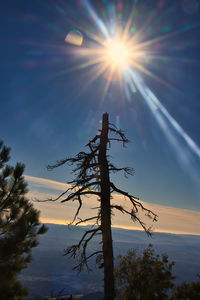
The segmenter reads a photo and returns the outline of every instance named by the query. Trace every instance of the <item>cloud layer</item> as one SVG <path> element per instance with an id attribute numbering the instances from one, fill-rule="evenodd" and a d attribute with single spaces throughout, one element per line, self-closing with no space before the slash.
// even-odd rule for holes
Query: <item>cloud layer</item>
<path id="1" fill-rule="evenodd" d="M 195 234 L 200 235 L 200 211 L 189 210 L 185 209 L 146 203 L 142 202 L 143 205 L 154 212 L 158 215 L 158 222 L 154 222 L 153 225 L 154 230 L 160 232 L 165 232 L 183 234 Z M 72 220 L 77 208 L 78 204 L 76 201 L 67 203 L 52 202 L 34 202 L 35 207 L 41 211 L 41 220 L 46 223 L 68 224 Z M 30 190 L 29 195 L 29 199 L 38 199 L 42 200 L 51 199 L 64 192 L 71 185 L 43 178 L 25 175 L 25 179 L 28 181 Z M 118 227 L 130 229 L 141 229 L 140 225 L 133 222 L 130 218 L 123 214 L 116 212 L 112 220 L 113 227 Z M 81 218 L 85 218 L 97 214 L 97 210 L 90 209 L 99 205 L 94 196 L 88 198 L 84 198 L 84 203 L 80 215 Z M 113 201 L 114 203 L 123 205 L 127 209 L 131 207 L 129 202 L 120 195 L 114 194 Z M 141 213 L 139 215 L 146 224 L 151 225 L 151 221 Z"/>

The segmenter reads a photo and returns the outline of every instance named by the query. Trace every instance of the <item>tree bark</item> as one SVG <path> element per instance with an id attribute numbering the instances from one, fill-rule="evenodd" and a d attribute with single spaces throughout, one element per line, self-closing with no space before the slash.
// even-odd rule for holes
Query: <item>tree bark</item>
<path id="1" fill-rule="evenodd" d="M 114 282 L 114 273 L 113 250 L 112 240 L 111 223 L 111 218 L 110 195 L 110 184 L 108 164 L 107 157 L 106 152 L 107 154 L 108 132 L 109 128 L 108 113 L 104 113 L 102 119 L 102 129 L 100 139 L 100 143 L 98 161 L 100 169 L 100 178 L 101 184 L 100 182 L 101 191 L 100 189 L 101 199 L 101 217 L 102 237 L 103 247 L 104 269 L 104 300 L 114 300 L 115 295 Z"/>

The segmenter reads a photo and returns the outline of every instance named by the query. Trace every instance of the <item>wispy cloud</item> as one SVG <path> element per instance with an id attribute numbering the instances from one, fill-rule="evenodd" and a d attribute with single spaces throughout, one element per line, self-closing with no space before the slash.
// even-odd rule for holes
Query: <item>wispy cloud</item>
<path id="1" fill-rule="evenodd" d="M 155 231 L 185 234 L 195 234 L 200 235 L 200 211 L 189 210 L 185 209 L 166 206 L 142 202 L 144 206 L 153 211 L 159 216 L 158 222 L 154 223 L 154 229 Z M 41 211 L 41 221 L 48 223 L 67 224 L 72 220 L 78 204 L 76 201 L 70 203 L 50 202 L 34 202 L 34 206 Z M 70 185 L 64 183 L 42 178 L 35 177 L 26 175 L 25 177 L 30 185 L 29 199 L 39 199 L 43 200 L 53 198 L 67 189 Z M 118 227 L 132 229 L 142 229 L 137 223 L 133 223 L 126 215 L 117 212 L 113 217 L 112 222 L 113 226 Z M 80 217 L 85 218 L 92 215 L 95 215 L 95 210 L 90 208 L 97 206 L 97 202 L 94 196 L 87 198 L 85 197 Z M 112 201 L 116 203 L 124 205 L 126 208 L 130 208 L 129 202 L 122 196 L 115 194 Z M 139 216 L 147 223 L 151 224 L 152 223 L 141 214 Z"/>
<path id="2" fill-rule="evenodd" d="M 49 188 L 61 191 L 63 192 L 64 191 L 69 187 L 70 187 L 70 185 L 66 183 L 56 181 L 47 179 L 45 178 L 36 177 L 28 175 L 25 175 L 25 179 L 31 184 L 32 183 L 38 186 L 40 186 L 45 188 Z"/>

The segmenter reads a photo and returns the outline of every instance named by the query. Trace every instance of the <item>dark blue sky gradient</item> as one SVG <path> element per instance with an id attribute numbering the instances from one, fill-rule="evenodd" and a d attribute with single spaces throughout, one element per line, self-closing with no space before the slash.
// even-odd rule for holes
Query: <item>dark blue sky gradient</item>
<path id="1" fill-rule="evenodd" d="M 103 112 L 108 112 L 112 123 L 116 123 L 116 115 L 120 120 L 120 127 L 126 131 L 128 138 L 132 141 L 125 150 L 119 145 L 112 145 L 111 152 L 115 163 L 120 166 L 133 166 L 136 172 L 133 178 L 125 179 L 119 176 L 114 176 L 117 183 L 145 201 L 159 204 L 185 208 L 200 209 L 200 189 L 198 185 L 200 172 L 200 159 L 191 153 L 187 144 L 181 150 L 188 153 L 191 158 L 191 167 L 186 168 L 180 161 L 181 154 L 175 151 L 158 125 L 139 92 L 132 94 L 129 101 L 117 82 L 113 82 L 104 100 L 103 91 L 107 80 L 102 76 L 85 89 L 85 87 L 92 76 L 90 67 L 70 70 L 84 61 L 70 54 L 74 48 L 64 42 L 66 34 L 73 28 L 81 26 L 91 29 L 100 34 L 97 27 L 89 18 L 86 10 L 80 5 L 81 1 L 70 0 L 60 1 L 7 0 L 2 2 L 0 14 L 1 54 L 0 58 L 1 70 L 0 77 L 1 87 L 0 94 L 1 104 L 0 137 L 12 150 L 12 162 L 20 161 L 26 163 L 26 174 L 65 182 L 71 180 L 70 168 L 63 167 L 48 173 L 46 165 L 66 156 L 72 156 L 83 149 L 88 140 L 96 134 Z M 192 139 L 200 146 L 200 87 L 199 83 L 200 73 L 200 8 L 199 1 L 139 1 L 122 1 L 121 23 L 126 22 L 131 8 L 136 9 L 135 26 L 139 30 L 151 15 L 151 22 L 144 27 L 143 41 L 173 32 L 177 34 L 152 46 L 151 50 L 160 57 L 146 63 L 147 68 L 172 87 L 170 88 L 150 77 L 141 73 L 147 86 L 151 89 L 172 116 Z M 110 4 L 121 2 L 101 1 L 91 1 L 98 15 L 106 22 L 106 13 Z M 89 42 L 84 34 L 84 43 Z"/>

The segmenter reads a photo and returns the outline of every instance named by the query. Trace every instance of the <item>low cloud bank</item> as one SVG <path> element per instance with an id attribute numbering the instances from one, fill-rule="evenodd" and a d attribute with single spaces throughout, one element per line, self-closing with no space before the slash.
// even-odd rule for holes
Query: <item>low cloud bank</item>
<path id="1" fill-rule="evenodd" d="M 151 203 L 141 202 L 145 207 L 155 212 L 158 216 L 158 222 L 153 222 L 153 230 L 159 232 L 165 232 L 181 234 L 189 234 L 200 235 L 200 211 L 191 210 L 160 205 Z M 41 220 L 46 223 L 67 224 L 72 220 L 78 204 L 76 201 L 70 203 L 50 202 L 34 202 L 34 206 L 41 211 Z M 29 198 L 33 200 L 36 199 L 44 200 L 51 199 L 55 199 L 58 195 L 66 190 L 71 185 L 56 181 L 27 175 L 24 177 L 28 181 L 30 190 L 29 194 Z M 134 223 L 125 215 L 117 212 L 113 217 L 112 223 L 114 227 L 117 227 L 129 229 L 141 229 L 138 223 Z M 92 215 L 95 215 L 95 211 L 90 208 L 97 206 L 96 198 L 92 196 L 88 198 L 84 197 L 84 203 L 81 212 L 80 217 L 85 218 Z M 130 203 L 123 197 L 117 194 L 115 194 L 112 200 L 116 204 L 120 203 L 127 208 L 130 208 Z M 151 221 L 141 213 L 138 215 L 149 225 L 151 225 Z"/>

